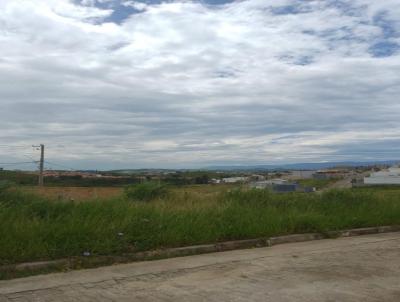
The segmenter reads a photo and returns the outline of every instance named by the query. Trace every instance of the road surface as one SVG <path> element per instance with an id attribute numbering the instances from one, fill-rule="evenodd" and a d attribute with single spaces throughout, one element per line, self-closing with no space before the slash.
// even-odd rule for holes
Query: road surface
<path id="1" fill-rule="evenodd" d="M 322 191 L 326 191 L 334 189 L 347 189 L 352 188 L 352 180 L 355 179 L 365 179 L 363 178 L 371 174 L 371 171 L 365 171 L 367 172 L 360 173 L 356 175 L 351 175 L 344 178 L 336 182 L 331 184 L 324 188 L 323 189 Z"/>
<path id="2" fill-rule="evenodd" d="M 384 234 L 279 245 L 271 248 L 261 248 L 178 258 L 105 267 L 96 269 L 46 275 L 8 281 L 0 281 L 0 302 L 11 301 L 162 301 L 263 301 L 284 302 L 288 301 L 321 302 L 351 302 L 355 301 L 370 302 L 400 302 L 400 233 L 388 233 Z"/>

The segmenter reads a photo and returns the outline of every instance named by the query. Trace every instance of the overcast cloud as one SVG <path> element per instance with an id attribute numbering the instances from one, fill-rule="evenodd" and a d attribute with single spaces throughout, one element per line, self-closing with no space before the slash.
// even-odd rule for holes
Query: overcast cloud
<path id="1" fill-rule="evenodd" d="M 311 0 L 175 1 L 85 0 L 0 0 L 0 162 L 28 161 L 38 155 L 29 145 L 45 143 L 48 161 L 76 168 L 200 167 L 212 164 L 256 164 L 331 161 L 397 159 L 400 153 L 400 0 Z"/>

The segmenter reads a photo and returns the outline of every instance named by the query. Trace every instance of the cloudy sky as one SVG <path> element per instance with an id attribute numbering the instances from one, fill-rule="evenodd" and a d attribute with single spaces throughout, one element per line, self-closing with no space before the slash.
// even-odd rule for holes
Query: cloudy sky
<path id="1" fill-rule="evenodd" d="M 32 144 L 45 143 L 49 169 L 56 163 L 78 169 L 96 168 L 100 169 L 152 167 L 200 167 L 218 164 L 246 164 L 397 159 L 400 153 L 400 0 L 208 0 L 188 1 L 180 0 L 0 0 L 0 163 L 23 162 L 38 158 L 38 151 L 31 148 Z M 13 168 L 22 167 L 17 165 L 2 166 Z"/>

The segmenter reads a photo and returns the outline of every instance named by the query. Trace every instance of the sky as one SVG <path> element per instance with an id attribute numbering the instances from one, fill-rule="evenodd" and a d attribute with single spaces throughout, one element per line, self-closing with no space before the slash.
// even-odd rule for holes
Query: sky
<path id="1" fill-rule="evenodd" d="M 32 145 L 46 144 L 46 168 L 97 169 L 144 168 L 193 168 L 214 165 L 242 165 L 332 161 L 361 161 L 399 159 L 400 149 L 400 0 L 200 0 L 196 1 L 160 0 L 0 0 L 0 168 L 36 168 L 35 164 L 20 164 L 38 159 L 39 153 Z"/>

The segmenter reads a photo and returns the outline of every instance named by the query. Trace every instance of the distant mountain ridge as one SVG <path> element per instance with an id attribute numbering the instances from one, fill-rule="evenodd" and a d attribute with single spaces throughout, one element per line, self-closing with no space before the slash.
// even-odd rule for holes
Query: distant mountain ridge
<path id="1" fill-rule="evenodd" d="M 325 169 L 343 166 L 357 167 L 358 166 L 384 165 L 393 165 L 399 163 L 399 160 L 388 160 L 384 161 L 374 161 L 358 162 L 354 161 L 336 162 L 310 163 L 279 164 L 263 165 L 258 165 L 228 166 L 212 166 L 204 168 L 204 170 L 232 171 L 259 170 L 314 170 Z"/>
<path id="2" fill-rule="evenodd" d="M 282 164 L 256 165 L 225 165 L 211 166 L 200 168 L 187 168 L 175 169 L 151 168 L 125 169 L 109 170 L 103 172 L 108 172 L 125 174 L 134 173 L 144 173 L 148 172 L 159 173 L 165 173 L 177 171 L 247 171 L 257 171 L 280 170 L 313 170 L 326 169 L 330 168 L 347 166 L 354 167 L 360 166 L 383 165 L 394 165 L 400 163 L 400 160 L 386 160 L 384 161 L 368 161 L 360 162 L 354 161 L 334 162 L 312 163 L 304 163 Z"/>

